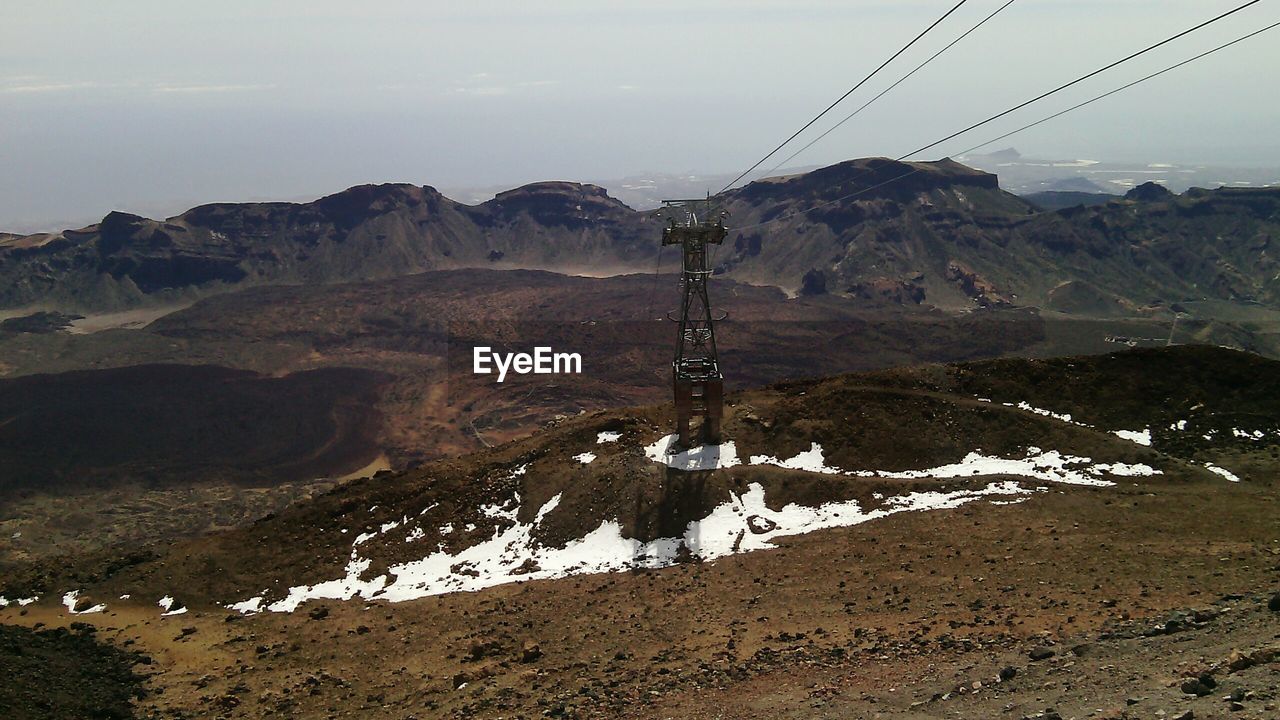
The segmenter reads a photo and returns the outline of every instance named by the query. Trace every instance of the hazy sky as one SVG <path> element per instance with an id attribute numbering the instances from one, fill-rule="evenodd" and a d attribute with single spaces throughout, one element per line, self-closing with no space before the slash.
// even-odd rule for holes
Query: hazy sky
<path id="1" fill-rule="evenodd" d="M 403 181 L 445 187 L 614 178 L 646 171 L 711 173 L 742 171 L 954 4 L 953 0 L 700 0 L 628 2 L 605 0 L 416 1 L 256 0 L 3 0 L 0 17 L 0 230 L 83 224 L 117 208 L 158 217 L 208 201 L 309 198 L 364 182 Z M 1230 0 L 1018 0 L 1006 12 L 792 164 L 817 164 L 870 155 L 900 155 L 1244 2 Z M 1280 166 L 1280 95 L 1274 91 L 1280 54 L 1280 29 L 1004 143 L 1038 157 Z M 1280 0 L 1266 0 L 1230 19 L 992 127 L 938 148 L 931 157 L 944 156 L 1280 19 Z M 1004 2 L 971 0 L 947 23 L 850 101 L 865 100 Z"/>

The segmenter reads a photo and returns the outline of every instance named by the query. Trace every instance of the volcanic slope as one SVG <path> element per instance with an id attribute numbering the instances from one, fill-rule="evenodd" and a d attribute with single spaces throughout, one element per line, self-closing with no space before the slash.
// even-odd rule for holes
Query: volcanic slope
<path id="1" fill-rule="evenodd" d="M 1096 357 L 936 366 L 791 383 L 732 397 L 723 445 L 670 454 L 666 412 L 654 409 L 595 413 L 562 422 L 534 437 L 397 475 L 353 482 L 247 528 L 176 544 L 152 559 L 105 571 L 92 563 L 34 567 L 2 588 L 7 598 L 45 598 L 0 612 L 7 622 L 67 622 L 66 606 L 136 642 L 167 669 L 150 681 L 165 692 L 148 700 L 155 711 L 257 716 L 268 710 L 319 718 L 340 708 L 382 718 L 416 714 L 493 717 L 548 711 L 570 716 L 833 717 L 879 712 L 889 717 L 983 716 L 1011 703 L 1030 715 L 1052 704 L 1065 718 L 1136 697 L 1152 711 L 1187 707 L 1178 687 L 1185 673 L 1228 672 L 1197 651 L 1224 636 L 1258 662 L 1242 663 L 1235 681 L 1250 684 L 1256 717 L 1265 717 L 1268 645 L 1277 621 L 1257 604 L 1277 581 L 1276 483 L 1280 457 L 1280 363 L 1213 347 L 1177 347 Z M 1160 620 L 1163 635 L 1185 630 L 1184 644 L 1159 655 L 1123 642 Z M 1078 660 L 1097 682 L 1081 688 L 1067 681 L 1086 642 L 1105 645 L 1103 660 Z M 1190 613 L 1169 627 L 1161 618 L 1183 608 Z M 1102 666 L 1141 662 L 1120 676 Z M 997 682 L 1003 663 L 1015 673 Z"/>
<path id="2" fill-rule="evenodd" d="M 1101 206 L 1046 211 L 999 188 L 997 177 L 953 162 L 905 163 L 875 158 L 845 162 L 801 175 L 765 179 L 716 197 L 729 216 L 730 239 L 715 255 L 716 271 L 747 283 L 773 285 L 794 292 L 831 293 L 952 309 L 997 305 L 1046 306 L 1051 292 L 1062 283 L 1089 282 L 1103 298 L 1131 314 L 1149 306 L 1204 299 L 1280 304 L 1275 238 L 1280 222 L 1280 188 L 1192 190 L 1179 197 L 1151 184 Z M 85 313 L 179 302 L 248 285 L 338 282 L 391 277 L 430 270 L 484 267 L 546 269 L 564 273 L 596 275 L 648 271 L 657 265 L 659 220 L 648 213 L 633 211 L 596 186 L 548 181 L 514 189 L 474 207 L 455 202 L 431 188 L 408 185 L 363 185 L 308 203 L 207 204 L 161 222 L 115 211 L 96 225 L 56 234 L 0 238 L 0 307 Z"/>

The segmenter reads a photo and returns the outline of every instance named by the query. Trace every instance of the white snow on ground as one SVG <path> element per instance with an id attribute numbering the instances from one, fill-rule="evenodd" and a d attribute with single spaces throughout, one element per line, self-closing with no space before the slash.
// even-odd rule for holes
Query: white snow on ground
<path id="1" fill-rule="evenodd" d="M 814 441 L 808 451 L 801 452 L 794 457 L 787 460 L 780 460 L 776 457 L 761 455 L 755 455 L 750 458 L 750 465 L 773 465 L 784 468 L 826 474 L 845 474 L 840 469 L 827 466 L 824 459 L 822 446 Z"/>
<path id="2" fill-rule="evenodd" d="M 573 457 L 581 464 L 589 464 L 595 460 L 597 456 L 593 453 L 585 452 Z"/>
<path id="3" fill-rule="evenodd" d="M 35 602 L 39 599 L 38 596 L 23 599 L 9 600 L 5 596 L 0 596 L 0 608 L 5 608 L 12 604 L 17 604 L 20 608 L 29 605 Z"/>
<path id="4" fill-rule="evenodd" d="M 67 608 L 68 612 L 75 615 L 100 613 L 106 610 L 106 605 L 100 603 L 82 611 L 78 611 L 74 610 L 80 590 L 74 590 L 66 593 L 62 598 L 62 604 Z"/>
<path id="5" fill-rule="evenodd" d="M 791 469 L 828 474 L 839 474 L 892 479 L 947 479 L 985 475 L 1013 475 L 1066 484 L 1098 486 L 1109 486 L 1115 484 L 1103 477 L 1107 474 L 1123 477 L 1158 475 L 1162 472 L 1143 464 L 1094 464 L 1090 458 L 1063 455 L 1056 451 L 1043 451 L 1038 448 L 1029 448 L 1026 457 L 1021 459 L 1005 459 L 972 452 L 959 462 L 928 469 L 897 472 L 879 471 L 846 471 L 826 465 L 821 445 L 813 442 L 810 449 L 782 462 L 773 457 L 760 455 L 751 457 L 750 465 L 768 464 Z"/>
<path id="6" fill-rule="evenodd" d="M 174 608 L 175 600 L 173 597 L 166 595 L 157 602 L 158 606 L 163 610 L 162 617 L 179 615 L 187 613 L 188 609 L 183 605 Z"/>
<path id="7" fill-rule="evenodd" d="M 1148 428 L 1141 431 L 1119 430 L 1111 432 L 1122 439 L 1130 441 L 1143 446 L 1151 446 L 1152 442 L 1151 430 Z"/>
<path id="8" fill-rule="evenodd" d="M 516 493 L 513 499 L 501 504 L 486 505 L 479 508 L 480 512 L 484 515 L 491 518 L 508 520 L 514 522 L 519 509 L 520 501 L 520 495 Z"/>
<path id="9" fill-rule="evenodd" d="M 743 494 L 730 493 L 729 501 L 711 510 L 706 517 L 690 522 L 682 535 L 643 542 L 625 537 L 617 520 L 604 520 L 597 528 L 559 548 L 543 546 L 533 533 L 559 504 L 561 496 L 551 498 L 528 524 L 519 522 L 520 494 L 503 503 L 479 507 L 482 515 L 497 520 L 490 538 L 451 554 L 440 546 L 422 558 L 389 567 L 386 574 L 365 578 L 372 561 L 361 555 L 362 545 L 408 521 L 387 522 L 377 531 L 356 537 L 344 576 L 315 584 L 291 587 L 284 598 L 267 603 L 267 593 L 227 606 L 242 613 L 291 612 L 310 599 L 405 601 L 443 593 L 478 590 L 501 584 L 592 573 L 625 571 L 637 567 L 660 568 L 672 565 L 684 550 L 704 560 L 774 547 L 775 539 L 831 528 L 846 527 L 900 512 L 953 508 L 984 497 L 1002 504 L 1014 504 L 1047 487 L 1026 488 L 1015 481 L 1000 481 L 980 489 L 912 493 L 896 497 L 875 496 L 881 507 L 865 511 L 856 500 L 828 503 L 815 508 L 791 504 L 775 512 L 766 506 L 764 486 L 753 482 Z M 958 462 L 927 469 L 900 471 L 846 471 L 827 464 L 821 444 L 815 442 L 789 460 L 767 455 L 751 455 L 749 463 L 814 473 L 890 479 L 954 479 L 996 475 L 1015 476 L 1047 482 L 1091 486 L 1112 486 L 1111 477 L 1157 476 L 1162 472 L 1143 464 L 1103 463 L 1033 447 L 1020 458 L 1002 458 L 971 452 Z M 644 448 L 647 457 L 674 469 L 694 471 L 741 466 L 734 443 L 683 449 L 675 448 L 676 435 L 669 435 Z M 421 527 L 410 530 L 407 541 L 423 537 Z M 596 457 L 590 452 L 575 457 L 586 464 Z M 452 523 L 438 528 L 442 535 L 453 531 Z M 528 466 L 520 466 L 510 477 L 521 476 Z"/>
<path id="10" fill-rule="evenodd" d="M 1260 441 L 1267 438 L 1268 433 L 1262 430 L 1246 431 L 1238 429 L 1233 429 L 1232 432 L 1236 438 Z M 1280 430 L 1270 433 L 1280 438 Z"/>
<path id="11" fill-rule="evenodd" d="M 501 584 L 593 573 L 625 571 L 637 567 L 662 568 L 675 563 L 682 547 L 704 560 L 774 547 L 773 540 L 829 528 L 847 527 L 901 512 L 954 508 L 984 497 L 1012 498 L 1036 492 L 1006 480 L 981 489 L 950 492 L 921 492 L 888 499 L 881 508 L 865 512 L 856 500 L 830 503 L 814 508 L 790 504 L 775 512 L 766 505 L 764 487 L 752 482 L 747 491 L 712 510 L 705 518 L 689 523 L 682 537 L 660 538 L 647 543 L 623 537 L 619 523 L 610 519 L 594 530 L 560 548 L 542 546 L 531 534 L 560 502 L 559 494 L 544 504 L 531 524 L 519 523 L 497 531 L 492 538 L 454 553 L 438 551 L 418 560 L 389 567 L 388 574 L 365 580 L 361 577 L 371 564 L 354 546 L 344 577 L 312 585 L 294 586 L 284 599 L 266 605 L 262 595 L 228 606 L 241 613 L 292 612 L 309 599 L 404 601 L 451 592 L 479 590 Z"/>
<path id="12" fill-rule="evenodd" d="M 1070 424 L 1086 428 L 1092 428 L 1092 426 L 1074 420 L 1071 414 L 1063 414 L 1032 406 L 1026 401 L 1015 403 L 1000 403 L 1005 407 L 1015 408 L 1046 417 L 1052 418 Z M 1122 439 L 1141 445 L 1150 447 L 1152 443 L 1151 429 L 1148 428 L 1140 431 L 1122 430 L 1112 431 L 1112 434 Z M 1185 430 L 1186 420 L 1171 425 L 1170 429 L 1179 430 Z M 977 401 L 991 403 L 989 399 L 978 397 Z"/>
<path id="13" fill-rule="evenodd" d="M 1024 401 L 1015 404 L 1011 403 L 1002 403 L 1007 407 L 1015 407 L 1021 410 L 1031 412 L 1035 414 L 1056 419 L 1068 423 L 1079 425 L 1082 423 L 1073 422 L 1071 414 L 1062 414 L 1039 408 L 1034 407 Z"/>
<path id="14" fill-rule="evenodd" d="M 621 433 L 619 432 L 602 431 L 597 434 L 597 444 L 614 443 L 618 441 L 621 437 Z"/>
<path id="15" fill-rule="evenodd" d="M 669 467 L 680 470 L 691 471 L 713 470 L 720 468 L 730 468 L 741 464 L 737 456 L 736 445 L 732 442 L 727 442 L 720 445 L 707 445 L 681 450 L 676 445 L 678 436 L 673 434 L 664 437 L 645 448 L 645 455 L 656 462 L 664 463 Z"/>
<path id="16" fill-rule="evenodd" d="M 1205 466 L 1208 470 L 1217 474 L 1232 482 L 1241 482 L 1240 478 L 1233 473 L 1226 469 L 1215 465 L 1211 463 L 1206 463 Z"/>
<path id="17" fill-rule="evenodd" d="M 1107 487 L 1115 484 L 1102 476 L 1107 473 L 1120 476 L 1146 476 L 1162 474 L 1159 470 L 1143 465 L 1112 464 L 1108 465 L 1093 464 L 1090 458 L 1065 455 L 1053 450 L 1047 451 L 1032 447 L 1028 449 L 1026 458 L 1010 459 L 984 455 L 978 452 L 971 452 L 960 462 L 924 470 L 873 473 L 878 477 L 902 479 L 917 479 L 924 478 L 945 479 L 986 475 L 1014 475 L 1065 484 Z"/>
<path id="18" fill-rule="evenodd" d="M 230 610 L 239 612 L 243 614 L 249 614 L 261 612 L 263 608 L 264 597 L 260 595 L 242 602 L 233 604 L 226 606 Z"/>
<path id="19" fill-rule="evenodd" d="M 357 545 L 362 544 L 373 538 L 385 533 L 407 522 L 407 518 L 402 518 L 401 520 L 388 522 L 381 525 L 379 531 L 359 534 L 353 544 Z"/>

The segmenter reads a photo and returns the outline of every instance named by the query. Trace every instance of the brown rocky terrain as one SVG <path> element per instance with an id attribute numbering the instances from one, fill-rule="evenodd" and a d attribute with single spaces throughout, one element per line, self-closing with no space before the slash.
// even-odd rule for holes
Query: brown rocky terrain
<path id="1" fill-rule="evenodd" d="M 403 473 L 352 482 L 245 528 L 154 548 L 154 555 L 110 563 L 106 557 L 34 564 L 0 589 L 8 598 L 41 596 L 34 604 L 0 610 L 4 622 L 28 626 L 91 622 L 104 642 L 136 648 L 152 658 L 140 716 L 603 717 L 1274 717 L 1277 700 L 1280 551 L 1275 474 L 1280 460 L 1280 374 L 1274 361 L 1215 348 L 1186 347 L 1040 361 L 1009 359 L 794 382 L 732 395 L 725 429 L 740 462 L 722 445 L 716 469 L 685 471 L 654 462 L 649 447 L 670 423 L 665 408 L 602 411 L 563 421 L 529 438 Z M 732 547 L 719 544 L 714 516 L 745 527 Z M 443 584 L 411 563 L 435 555 Z M 185 614 L 161 617 L 160 596 L 174 596 Z M 72 589 L 71 607 L 103 611 L 71 616 L 57 600 Z M 644 543 L 618 555 L 608 535 Z M 488 578 L 502 582 L 474 592 L 448 592 Z M 664 556 L 660 540 L 682 535 L 681 549 Z M 566 552 L 585 565 L 556 565 Z M 314 585 L 347 574 L 346 585 Z M 733 521 L 735 505 L 754 515 Z M 229 609 L 256 594 L 262 602 Z"/>
<path id="2" fill-rule="evenodd" d="M 29 479 L 0 514 L 0 562 L 194 534 L 250 521 L 330 486 L 334 478 L 407 467 L 527 436 L 558 416 L 667 399 L 672 323 L 660 321 L 673 293 L 674 277 L 627 276 L 593 279 L 540 271 L 448 270 L 388 280 L 335 285 L 262 287 L 211 297 L 138 327 L 87 332 L 50 330 L 0 334 L 0 394 L 9 398 L 0 456 L 4 472 Z M 1227 322 L 1185 313 L 1172 329 L 1173 317 L 1086 319 L 1022 309 L 992 309 L 959 315 L 824 295 L 786 299 L 779 291 L 720 279 L 713 287 L 715 302 L 730 314 L 720 328 L 720 347 L 731 391 L 785 380 L 927 362 L 1105 352 L 1121 347 L 1107 338 L 1149 338 L 1140 344 L 1163 345 L 1173 329 L 1176 342 L 1210 342 L 1280 354 L 1276 324 L 1264 310 Z M 500 385 L 493 376 L 473 376 L 471 350 L 476 344 L 522 352 L 539 345 L 583 353 L 585 374 L 572 376 L 513 376 Z"/>

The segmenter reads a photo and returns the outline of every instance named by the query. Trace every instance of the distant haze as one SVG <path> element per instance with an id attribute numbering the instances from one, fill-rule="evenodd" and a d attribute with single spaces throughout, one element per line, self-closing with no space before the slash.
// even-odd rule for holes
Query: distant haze
<path id="1" fill-rule="evenodd" d="M 402 181 L 443 187 L 512 186 L 533 180 L 618 178 L 651 172 L 733 174 L 746 168 L 954 4 L 953 0 L 853 0 L 837 3 L 796 0 L 453 2 L 385 0 L 375 4 L 312 0 L 190 2 L 54 0 L 6 0 L 0 10 L 0 230 L 50 229 L 93 221 L 114 208 L 160 217 L 202 202 L 310 198 L 364 182 Z M 948 54 L 791 164 L 815 165 L 868 155 L 899 155 L 1240 4 L 1235 0 L 1021 0 Z M 1280 97 L 1273 90 L 1280 49 L 1279 29 L 1080 112 L 1004 142 L 1034 157 L 1280 167 Z M 1280 19 L 1280 6 L 1263 3 L 1002 123 L 933 150 L 924 159 L 943 157 Z M 973 0 L 831 118 L 838 119 L 1004 2 Z"/>

